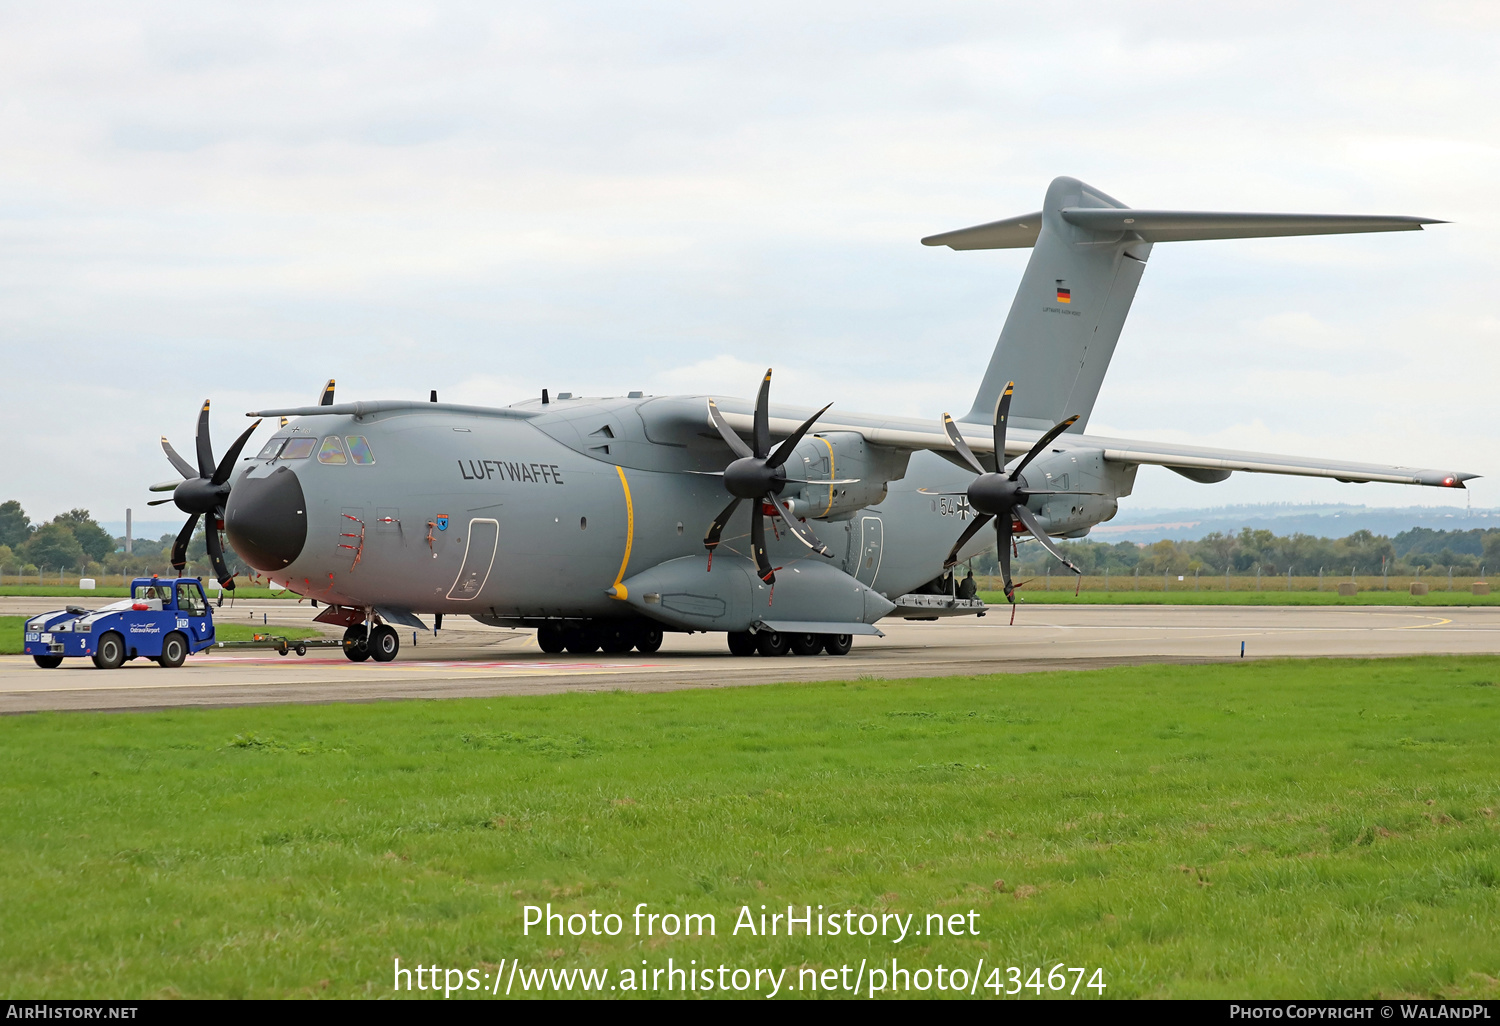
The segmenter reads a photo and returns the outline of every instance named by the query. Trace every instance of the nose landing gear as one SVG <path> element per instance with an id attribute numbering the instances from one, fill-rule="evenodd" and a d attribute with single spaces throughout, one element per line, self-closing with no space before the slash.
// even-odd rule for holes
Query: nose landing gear
<path id="1" fill-rule="evenodd" d="M 387 624 L 380 624 L 368 631 L 365 624 L 359 623 L 347 627 L 343 640 L 343 650 L 347 658 L 354 662 L 361 662 L 372 658 L 378 662 L 388 662 L 394 659 L 399 651 L 400 644 L 397 632 Z"/>

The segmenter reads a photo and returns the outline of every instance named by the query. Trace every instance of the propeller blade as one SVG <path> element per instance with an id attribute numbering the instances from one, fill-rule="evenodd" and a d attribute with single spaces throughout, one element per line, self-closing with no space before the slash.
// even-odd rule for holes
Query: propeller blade
<path id="1" fill-rule="evenodd" d="M 981 514 L 976 516 L 972 522 L 959 537 L 945 559 L 943 567 L 945 571 L 958 563 L 958 552 L 994 517 L 989 514 Z"/>
<path id="2" fill-rule="evenodd" d="M 1017 480 L 1023 468 L 1036 457 L 1041 454 L 1054 439 L 1077 421 L 1079 417 L 1075 415 L 1064 420 L 1055 425 L 1045 433 L 1012 471 L 1009 476 L 1012 481 Z"/>
<path id="3" fill-rule="evenodd" d="M 327 382 L 321 394 L 319 401 L 319 405 L 324 406 L 332 405 L 334 400 L 335 384 L 335 380 L 330 378 Z"/>
<path id="4" fill-rule="evenodd" d="M 177 453 L 165 436 L 161 436 L 161 444 L 165 454 L 174 467 L 181 474 L 184 479 L 188 479 L 199 476 L 190 465 Z M 175 483 L 171 486 L 175 488 Z"/>
<path id="5" fill-rule="evenodd" d="M 234 590 L 234 577 L 228 570 L 223 557 L 223 550 L 216 517 L 222 515 L 222 510 L 218 510 L 213 514 L 209 514 L 205 527 L 205 538 L 208 554 L 217 578 L 225 590 Z"/>
<path id="6" fill-rule="evenodd" d="M 1042 490 L 1026 488 L 1018 490 L 1017 495 L 1023 498 L 1035 495 L 1102 495 L 1106 493 L 1071 490 Z"/>
<path id="7" fill-rule="evenodd" d="M 178 481 L 167 481 L 163 482 L 159 482 L 149 486 L 148 491 L 155 492 L 167 492 L 174 491 L 176 487 L 180 482 Z"/>
<path id="8" fill-rule="evenodd" d="M 997 402 L 994 419 L 994 437 L 996 468 L 997 472 L 1003 473 L 1005 462 L 1005 445 L 1009 410 L 1011 405 L 1014 388 L 1014 381 L 1008 383 L 1003 393 Z"/>
<path id="9" fill-rule="evenodd" d="M 943 414 L 944 429 L 958 454 L 979 474 L 983 474 L 987 472 L 972 451 L 967 442 L 959 431 L 956 424 L 948 413 Z M 998 458 L 999 462 L 1003 465 L 1003 452 Z"/>
<path id="10" fill-rule="evenodd" d="M 783 479 L 786 483 L 805 484 L 824 486 L 859 483 L 861 479 L 808 479 L 792 478 L 788 477 Z M 967 494 L 966 492 L 952 494 Z"/>
<path id="11" fill-rule="evenodd" d="M 830 550 L 803 524 L 789 514 L 774 493 L 768 493 L 764 500 L 772 505 L 791 534 L 799 541 L 817 554 L 829 557 L 833 556 Z"/>
<path id="12" fill-rule="evenodd" d="M 917 489 L 920 494 L 939 496 L 967 496 L 967 491 L 937 491 L 926 489 Z"/>
<path id="13" fill-rule="evenodd" d="M 769 417 L 768 404 L 772 370 L 768 368 L 759 390 L 754 414 L 753 455 L 758 458 L 766 458 L 770 448 Z"/>
<path id="14" fill-rule="evenodd" d="M 148 501 L 147 506 L 153 506 L 160 505 L 175 501 L 170 497 L 168 498 L 160 499 Z"/>
<path id="15" fill-rule="evenodd" d="M 731 518 L 743 500 L 735 497 L 718 515 L 711 525 L 704 539 L 705 547 L 712 551 L 720 542 L 723 531 Z"/>
<path id="16" fill-rule="evenodd" d="M 802 440 L 806 433 L 812 426 L 832 404 L 831 402 L 809 418 L 786 440 L 782 442 L 766 461 L 766 465 L 771 468 L 782 466 Z"/>
<path id="17" fill-rule="evenodd" d="M 209 420 L 210 402 L 206 399 L 201 409 L 195 439 L 197 459 L 199 470 L 195 476 L 206 478 L 212 477 L 215 467 L 215 462 L 213 458 L 209 430 Z"/>
<path id="18" fill-rule="evenodd" d="M 998 545 L 998 560 L 1002 572 L 1003 590 L 1008 602 L 1015 605 L 1014 588 L 1011 576 L 1011 553 L 1010 548 L 1011 540 L 1009 536 L 1010 517 L 996 519 L 996 529 Z"/>
<path id="19" fill-rule="evenodd" d="M 174 541 L 171 554 L 171 566 L 180 574 L 186 566 L 186 551 L 197 525 L 199 514 L 193 513 L 185 524 Z"/>
<path id="20" fill-rule="evenodd" d="M 770 564 L 765 549 L 765 538 L 764 517 L 759 509 L 752 511 L 751 522 L 751 535 L 752 547 L 756 562 L 758 575 L 766 584 L 775 585 L 774 570 Z"/>
<path id="21" fill-rule="evenodd" d="M 719 432 L 726 443 L 735 454 L 737 458 L 743 458 L 753 455 L 752 451 L 728 423 L 711 398 L 708 402 L 708 408 L 710 420 Z"/>
<path id="22" fill-rule="evenodd" d="M 227 481 L 233 470 L 234 465 L 251 433 L 256 429 L 261 421 L 256 419 L 236 440 L 224 456 L 215 470 L 210 483 L 220 485 Z"/>
<path id="23" fill-rule="evenodd" d="M 1082 571 L 1063 554 L 1041 528 L 1033 513 L 1026 506 L 1018 504 L 1013 511 L 1016 516 L 1043 547 L 1076 574 L 1082 575 Z"/>

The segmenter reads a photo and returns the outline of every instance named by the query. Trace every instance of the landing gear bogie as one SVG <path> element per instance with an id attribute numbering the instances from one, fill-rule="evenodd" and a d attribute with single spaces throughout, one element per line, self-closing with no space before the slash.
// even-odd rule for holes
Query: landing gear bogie
<path id="1" fill-rule="evenodd" d="M 538 647 L 546 654 L 559 654 L 566 648 L 567 638 L 563 629 L 560 625 L 548 623 L 538 629 L 537 638 Z"/>
<path id="2" fill-rule="evenodd" d="M 852 647 L 852 635 L 824 635 L 820 636 L 825 651 L 832 656 L 840 656 L 847 655 Z"/>

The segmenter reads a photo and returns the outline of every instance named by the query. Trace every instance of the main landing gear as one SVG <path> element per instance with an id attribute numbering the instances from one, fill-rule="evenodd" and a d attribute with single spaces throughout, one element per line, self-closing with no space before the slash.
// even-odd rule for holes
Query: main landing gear
<path id="1" fill-rule="evenodd" d="M 754 634 L 747 632 L 733 632 L 728 634 L 728 644 L 731 654 L 737 656 L 750 656 L 756 654 L 771 657 L 791 654 L 801 656 L 813 656 L 825 651 L 830 655 L 840 656 L 848 654 L 852 647 L 852 636 L 803 633 L 785 633 L 770 631 L 761 631 Z"/>
<path id="2" fill-rule="evenodd" d="M 388 662 L 394 659 L 398 653 L 400 644 L 397 632 L 387 624 L 379 624 L 369 631 L 364 623 L 350 625 L 346 630 L 343 640 L 343 650 L 347 658 L 355 662 L 360 662 L 370 659 L 380 662 Z"/>
<path id="3" fill-rule="evenodd" d="M 649 623 L 627 621 L 613 622 L 579 621 L 560 624 L 547 624 L 538 629 L 537 640 L 539 648 L 545 653 L 556 654 L 565 651 L 575 655 L 584 655 L 602 651 L 608 654 L 623 654 L 634 650 L 644 654 L 652 654 L 659 650 L 663 641 L 663 631 L 659 626 Z"/>

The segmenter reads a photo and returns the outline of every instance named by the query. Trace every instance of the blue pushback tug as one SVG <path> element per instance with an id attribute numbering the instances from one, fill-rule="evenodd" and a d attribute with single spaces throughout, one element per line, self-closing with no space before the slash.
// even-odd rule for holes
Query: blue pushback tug
<path id="1" fill-rule="evenodd" d="M 128 660 L 142 657 L 154 659 L 163 667 L 180 667 L 188 655 L 215 645 L 213 615 L 199 578 L 162 579 L 153 577 L 132 580 L 130 597 L 93 611 L 75 605 L 29 618 L 24 627 L 24 649 L 41 668 L 57 668 L 66 657 L 90 656 L 100 669 L 115 669 Z"/>

